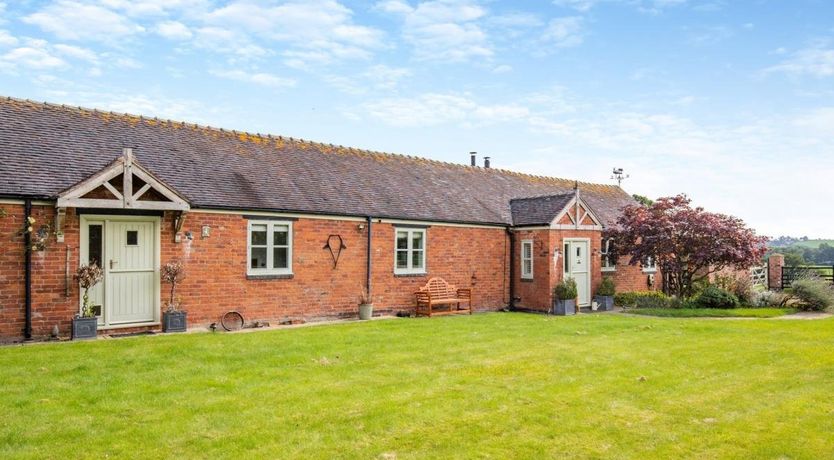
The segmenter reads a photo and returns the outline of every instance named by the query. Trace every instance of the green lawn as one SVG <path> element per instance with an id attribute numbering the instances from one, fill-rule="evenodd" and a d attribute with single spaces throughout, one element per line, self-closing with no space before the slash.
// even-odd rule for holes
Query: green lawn
<path id="1" fill-rule="evenodd" d="M 239 334 L 193 334 L 0 348 L 0 458 L 362 458 L 773 458 L 834 458 L 834 320 L 796 321 L 721 321 L 640 317 L 611 314 L 552 317 L 531 314 L 497 313 L 470 316 L 377 321 Z"/>
<path id="2" fill-rule="evenodd" d="M 724 309 L 684 308 L 679 309 L 663 308 L 645 308 L 643 309 L 629 309 L 627 313 L 643 315 L 665 317 L 677 317 L 681 318 L 696 317 L 735 317 L 758 318 L 771 318 L 796 313 L 797 310 L 789 308 L 746 308 Z"/>

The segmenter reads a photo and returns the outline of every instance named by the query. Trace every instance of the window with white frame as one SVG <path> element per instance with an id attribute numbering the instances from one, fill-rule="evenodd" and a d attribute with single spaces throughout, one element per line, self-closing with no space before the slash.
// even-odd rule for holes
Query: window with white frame
<path id="1" fill-rule="evenodd" d="M 292 274 L 292 223 L 281 221 L 250 221 L 248 227 L 248 258 L 247 275 L 285 275 Z"/>
<path id="2" fill-rule="evenodd" d="M 533 240 L 522 240 L 521 245 L 521 279 L 533 279 Z"/>
<path id="3" fill-rule="evenodd" d="M 602 271 L 616 271 L 616 259 L 615 261 L 612 253 L 613 245 L 614 244 L 612 238 L 603 238 L 601 247 Z"/>
<path id="4" fill-rule="evenodd" d="M 422 274 L 426 273 L 426 229 L 418 228 L 397 228 L 395 232 L 395 274 Z"/>
<path id="5" fill-rule="evenodd" d="M 643 260 L 642 267 L 643 272 L 653 273 L 657 271 L 656 262 L 654 257 L 650 256 Z"/>

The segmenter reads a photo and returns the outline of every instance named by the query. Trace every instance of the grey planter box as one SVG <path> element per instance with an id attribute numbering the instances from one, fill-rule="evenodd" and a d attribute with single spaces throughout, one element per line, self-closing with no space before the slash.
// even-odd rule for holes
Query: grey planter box
<path id="1" fill-rule="evenodd" d="M 553 307 L 553 314 L 563 316 L 576 314 L 576 299 L 566 300 L 555 299 Z"/>
<path id="2" fill-rule="evenodd" d="M 178 310 L 179 311 L 167 312 L 163 312 L 163 332 L 185 332 L 187 327 L 187 312 Z"/>
<path id="3" fill-rule="evenodd" d="M 87 318 L 83 317 L 75 317 L 72 321 L 72 340 L 93 339 L 97 337 L 97 326 L 98 318 L 94 317 Z"/>
<path id="4" fill-rule="evenodd" d="M 368 320 L 372 318 L 373 314 L 373 305 L 367 304 L 363 304 L 359 306 L 359 316 L 360 320 Z"/>
<path id="5" fill-rule="evenodd" d="M 602 296 L 596 295 L 598 296 L 594 296 L 594 300 L 598 305 L 598 311 L 612 311 L 614 304 L 614 296 Z"/>

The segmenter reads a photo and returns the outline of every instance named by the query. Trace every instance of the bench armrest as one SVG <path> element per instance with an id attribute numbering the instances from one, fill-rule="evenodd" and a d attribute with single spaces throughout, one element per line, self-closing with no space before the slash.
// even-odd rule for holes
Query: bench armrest
<path id="1" fill-rule="evenodd" d="M 457 297 L 460 298 L 471 299 L 471 289 L 457 289 L 456 294 Z"/>

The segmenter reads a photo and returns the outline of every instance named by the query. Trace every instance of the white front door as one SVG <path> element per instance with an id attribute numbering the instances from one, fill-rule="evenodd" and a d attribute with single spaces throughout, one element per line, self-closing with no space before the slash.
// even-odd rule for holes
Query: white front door
<path id="1" fill-rule="evenodd" d="M 564 243 L 564 264 L 565 276 L 573 278 L 576 282 L 578 291 L 578 306 L 586 307 L 591 305 L 591 295 L 590 288 L 591 284 L 590 259 L 590 242 L 586 239 L 566 239 Z"/>
<path id="2" fill-rule="evenodd" d="M 99 323 L 103 326 L 113 326 L 150 323 L 158 321 L 159 283 L 158 269 L 159 239 L 159 218 L 114 217 L 112 218 L 91 218 L 82 220 L 81 264 L 94 262 L 99 263 L 104 272 L 104 280 L 92 289 L 90 295 L 91 302 L 101 305 Z"/>

